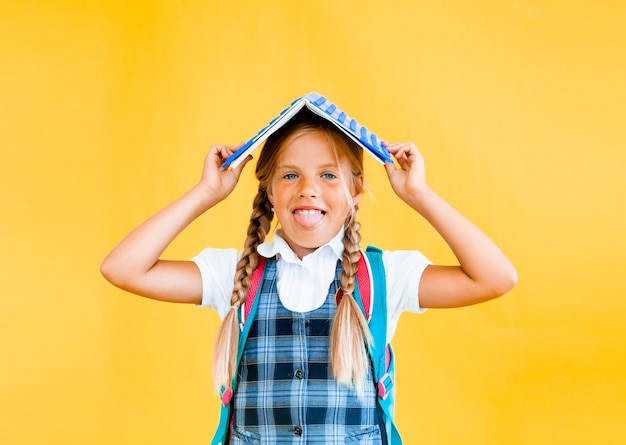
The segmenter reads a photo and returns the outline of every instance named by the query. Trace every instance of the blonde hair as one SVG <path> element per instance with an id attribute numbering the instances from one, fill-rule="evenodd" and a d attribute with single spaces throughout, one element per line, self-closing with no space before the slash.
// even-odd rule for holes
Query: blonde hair
<path id="1" fill-rule="evenodd" d="M 268 138 L 257 161 L 256 176 L 259 181 L 258 191 L 253 201 L 253 209 L 242 254 L 237 264 L 231 301 L 231 308 L 223 320 L 217 334 L 214 351 L 213 365 L 215 386 L 218 391 L 222 387 L 231 388 L 231 382 L 236 372 L 239 335 L 239 324 L 237 310 L 246 300 L 252 274 L 259 263 L 258 245 L 263 243 L 270 229 L 274 213 L 267 192 L 283 146 L 292 139 L 308 132 L 317 131 L 326 134 L 339 162 L 345 162 L 351 169 L 351 181 L 346 181 L 342 178 L 351 207 L 344 224 L 342 271 L 340 279 L 342 296 L 337 308 L 330 335 L 331 364 L 333 375 L 338 382 L 355 388 L 359 396 L 363 394 L 368 367 L 367 344 L 371 344 L 372 337 L 365 319 L 354 297 L 355 279 L 360 253 L 360 225 L 357 221 L 358 204 L 352 202 L 352 193 L 363 193 L 363 149 L 331 124 L 307 110 L 302 110 L 289 123 Z"/>

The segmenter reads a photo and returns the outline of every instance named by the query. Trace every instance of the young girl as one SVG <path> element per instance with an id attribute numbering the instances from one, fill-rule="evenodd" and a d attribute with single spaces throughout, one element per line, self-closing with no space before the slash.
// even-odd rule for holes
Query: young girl
<path id="1" fill-rule="evenodd" d="M 137 227 L 114 248 L 101 265 L 102 274 L 114 285 L 139 295 L 158 300 L 199 304 L 215 308 L 223 319 L 215 344 L 214 377 L 216 388 L 229 389 L 234 375 L 238 377 L 228 435 L 217 435 L 213 443 L 387 444 L 387 440 L 376 405 L 376 389 L 366 345 L 371 339 L 367 323 L 353 296 L 360 243 L 357 208 L 364 189 L 362 148 L 325 120 L 304 109 L 267 140 L 257 162 L 256 173 L 259 184 L 242 253 L 231 249 L 205 249 L 192 261 L 168 261 L 160 258 L 165 249 L 187 225 L 230 194 L 250 157 L 234 169 L 222 168 L 222 162 L 238 148 L 214 144 L 207 154 L 201 179 L 190 191 Z M 419 312 L 425 308 L 449 308 L 475 304 L 503 295 L 516 284 L 516 270 L 496 245 L 484 234 L 436 194 L 426 183 L 424 162 L 414 143 L 385 143 L 398 164 L 384 164 L 394 192 L 438 231 L 458 259 L 459 266 L 432 265 L 417 251 L 383 252 L 387 294 L 387 340 L 391 339 L 401 311 Z M 239 365 L 236 361 L 239 323 L 236 311 L 246 299 L 252 275 L 262 257 L 267 260 L 258 307 Z M 271 242 L 265 241 L 275 215 L 279 225 Z M 339 289 L 344 294 L 337 304 L 335 297 Z"/>

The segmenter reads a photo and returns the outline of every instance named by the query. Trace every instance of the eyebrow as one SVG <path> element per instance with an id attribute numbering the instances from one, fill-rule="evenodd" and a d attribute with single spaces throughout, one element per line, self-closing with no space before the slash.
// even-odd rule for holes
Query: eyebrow
<path id="1" fill-rule="evenodd" d="M 297 170 L 299 168 L 297 165 L 291 164 L 278 164 L 276 168 L 285 169 L 293 169 Z M 335 163 L 327 163 L 319 166 L 317 166 L 321 169 L 325 169 L 338 168 L 338 165 Z"/>

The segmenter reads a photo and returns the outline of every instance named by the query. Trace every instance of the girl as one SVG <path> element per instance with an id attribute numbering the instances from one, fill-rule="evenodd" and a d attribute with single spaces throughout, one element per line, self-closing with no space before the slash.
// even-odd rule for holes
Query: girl
<path id="1" fill-rule="evenodd" d="M 201 179 L 190 191 L 132 231 L 114 248 L 101 265 L 102 274 L 114 285 L 142 296 L 165 301 L 209 305 L 218 311 L 223 320 L 217 336 L 214 359 L 215 388 L 229 388 L 236 373 L 239 381 L 234 397 L 230 437 L 216 437 L 213 443 L 334 443 L 379 444 L 387 442 L 376 406 L 376 391 L 366 345 L 371 339 L 366 321 L 353 296 L 357 263 L 360 256 L 360 226 L 356 219 L 359 201 L 364 191 L 362 149 L 329 122 L 304 109 L 267 140 L 255 168 L 259 183 L 243 251 L 206 249 L 191 261 L 168 261 L 160 258 L 167 246 L 191 222 L 230 194 L 250 156 L 235 169 L 221 168 L 222 162 L 238 148 L 214 144 L 207 154 Z M 391 338 L 401 311 L 419 312 L 425 308 L 449 308 L 475 304 L 503 295 L 516 284 L 516 270 L 496 245 L 484 234 L 436 194 L 426 183 L 424 162 L 414 143 L 385 143 L 398 164 L 384 164 L 394 192 L 438 231 L 458 259 L 459 266 L 432 265 L 417 251 L 383 252 L 388 308 L 387 339 Z M 236 311 L 246 299 L 251 277 L 262 256 L 267 260 L 259 306 L 238 367 L 236 363 L 239 324 Z M 272 242 L 264 242 L 275 215 L 279 225 Z M 343 298 L 336 304 L 335 295 L 340 288 Z"/>

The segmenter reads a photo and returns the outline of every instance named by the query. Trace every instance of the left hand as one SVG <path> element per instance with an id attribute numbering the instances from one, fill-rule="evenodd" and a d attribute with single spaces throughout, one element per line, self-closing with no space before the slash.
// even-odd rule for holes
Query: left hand
<path id="1" fill-rule="evenodd" d="M 385 163 L 385 168 L 389 178 L 392 188 L 397 195 L 406 202 L 412 201 L 422 193 L 428 189 L 425 176 L 425 166 L 424 159 L 414 143 L 410 142 L 383 142 L 385 146 L 398 162 L 399 168 L 393 163 Z"/>

